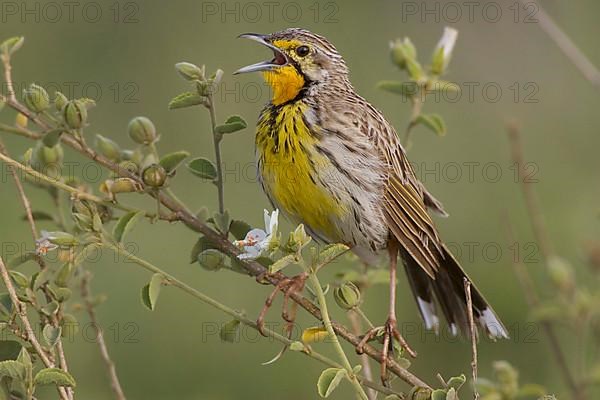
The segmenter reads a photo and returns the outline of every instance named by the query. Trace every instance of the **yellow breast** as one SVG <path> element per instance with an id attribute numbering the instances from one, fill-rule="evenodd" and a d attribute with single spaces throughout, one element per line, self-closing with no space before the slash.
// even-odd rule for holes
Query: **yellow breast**
<path id="1" fill-rule="evenodd" d="M 265 190 L 274 203 L 292 218 L 303 223 L 317 233 L 333 240 L 339 235 L 333 221 L 347 212 L 346 208 L 337 202 L 334 197 L 328 190 L 321 175 L 332 167 L 329 160 L 314 149 L 319 140 L 310 132 L 303 119 L 307 106 L 300 101 L 282 106 L 270 108 L 264 113 L 259 122 L 256 140 L 258 157 L 260 161 L 260 172 Z"/>

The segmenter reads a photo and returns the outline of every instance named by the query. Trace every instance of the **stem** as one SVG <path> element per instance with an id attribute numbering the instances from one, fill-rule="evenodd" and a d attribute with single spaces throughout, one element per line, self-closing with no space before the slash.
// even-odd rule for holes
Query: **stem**
<path id="1" fill-rule="evenodd" d="M 45 366 L 49 368 L 54 368 L 55 366 L 41 346 L 36 336 L 28 317 L 27 312 L 26 305 L 20 301 L 13 285 L 7 269 L 1 257 L 0 258 L 0 275 L 7 289 L 10 298 L 24 327 L 27 340 L 32 346 Z M 58 389 L 61 399 L 66 400 L 71 399 L 64 387 L 59 387 Z"/>
<path id="2" fill-rule="evenodd" d="M 410 147 L 410 137 L 413 129 L 417 124 L 417 119 L 421 113 L 422 108 L 423 106 L 423 102 L 421 98 L 424 94 L 419 91 L 419 93 L 411 97 L 412 108 L 411 113 L 410 121 L 405 133 L 404 144 L 407 149 Z"/>
<path id="3" fill-rule="evenodd" d="M 224 186 L 222 169 L 222 165 L 220 145 L 222 137 L 221 134 L 216 132 L 216 116 L 213 99 L 212 95 L 208 95 L 208 108 L 210 116 L 212 130 L 216 164 L 217 174 L 217 178 L 215 182 L 217 186 L 218 191 L 218 195 L 219 213 L 222 214 L 224 213 Z"/>
<path id="4" fill-rule="evenodd" d="M 347 315 L 353 330 L 356 335 L 360 335 L 363 333 L 362 326 L 359 314 L 354 310 L 348 310 Z M 373 376 L 372 370 L 370 365 L 368 356 L 362 353 L 359 357 L 365 377 L 372 380 Z M 377 392 L 373 390 L 369 390 L 367 394 L 370 400 L 376 400 Z"/>
<path id="5" fill-rule="evenodd" d="M 469 332 L 471 343 L 472 357 L 471 364 L 473 384 L 473 394 L 474 400 L 478 400 L 480 396 L 477 390 L 476 384 L 478 375 L 478 361 L 476 329 L 474 324 L 473 307 L 471 289 L 471 283 L 465 276 L 463 280 L 466 299 L 467 305 L 467 311 L 469 327 Z"/>
<path id="6" fill-rule="evenodd" d="M 373 329 L 375 327 L 374 325 L 362 310 L 361 308 L 357 306 L 353 310 L 356 314 L 360 316 L 367 324 L 369 328 L 369 329 Z"/>
<path id="7" fill-rule="evenodd" d="M 126 258 L 136 264 L 151 272 L 162 275 L 165 279 L 168 285 L 176 287 L 206 304 L 211 306 L 238 320 L 245 325 L 253 328 L 258 331 L 258 327 L 255 321 L 248 318 L 244 314 L 225 305 L 198 290 L 191 287 L 165 271 L 151 263 L 132 254 L 120 245 L 116 245 L 108 241 L 103 241 L 104 245 L 109 248 L 117 254 Z M 353 375 L 355 379 L 359 380 L 365 385 L 385 394 L 395 394 L 403 398 L 402 394 L 383 387 L 363 377 Z M 305 349 L 302 353 L 329 366 L 336 368 L 341 368 L 339 364 L 326 357 L 312 350 Z M 293 344 L 292 340 L 274 331 L 264 327 L 263 329 L 267 336 L 272 338 L 287 346 Z"/>
<path id="8" fill-rule="evenodd" d="M 319 304 L 321 311 L 323 322 L 336 351 L 339 357 L 351 383 L 353 385 L 359 399 L 368 400 L 368 397 L 354 374 L 352 367 L 343 349 L 333 328 L 328 310 L 324 292 L 316 274 L 302 263 L 301 264 L 308 274 Z"/>
<path id="9" fill-rule="evenodd" d="M 115 365 L 109 355 L 107 346 L 104 339 L 103 331 L 99 324 L 98 325 L 96 314 L 92 300 L 89 286 L 89 282 L 91 278 L 91 273 L 86 271 L 81 281 L 81 292 L 85 305 L 86 310 L 90 319 L 92 325 L 96 331 L 96 340 L 98 344 L 102 358 L 108 370 L 111 386 L 117 400 L 126 400 L 126 398 L 123 391 L 117 374 Z"/>

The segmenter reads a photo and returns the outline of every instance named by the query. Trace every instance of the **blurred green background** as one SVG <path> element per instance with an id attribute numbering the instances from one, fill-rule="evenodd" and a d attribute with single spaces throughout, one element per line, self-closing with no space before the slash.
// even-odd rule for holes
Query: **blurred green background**
<path id="1" fill-rule="evenodd" d="M 252 125 L 270 94 L 258 75 L 231 76 L 231 71 L 270 56 L 263 48 L 235 37 L 244 32 L 271 32 L 292 26 L 304 27 L 329 38 L 345 58 L 357 91 L 382 111 L 398 131 L 404 131 L 410 106 L 398 97 L 375 88 L 378 80 L 406 78 L 389 62 L 388 41 L 406 35 L 413 40 L 425 65 L 445 25 L 456 27 L 460 33 L 447 77 L 463 87 L 461 98 L 429 98 L 425 110 L 445 117 L 449 133 L 441 139 L 420 126 L 414 133 L 410 157 L 430 191 L 443 201 L 452 218 L 437 221 L 441 232 L 508 327 L 513 338 L 499 343 L 480 341 L 480 376 L 490 376 L 492 360 L 507 359 L 519 368 L 523 381 L 541 383 L 560 396 L 566 393 L 542 331 L 530 321 L 523 296 L 510 266 L 516 247 L 509 247 L 503 229 L 503 213 L 508 212 L 517 232 L 520 256 L 530 255 L 528 267 L 542 287 L 548 287 L 538 252 L 530 246 L 532 236 L 509 156 L 504 122 L 514 117 L 522 127 L 525 148 L 555 250 L 574 264 L 583 282 L 590 276 L 583 247 L 600 233 L 598 215 L 600 126 L 598 115 L 600 96 L 534 21 L 526 24 L 527 9 L 515 14 L 515 1 L 476 2 L 471 19 L 468 8 L 458 2 L 449 8 L 446 2 L 275 1 L 271 12 L 263 2 L 157 1 L 77 1 L 71 17 L 64 2 L 57 2 L 61 16 L 45 2 L 2 2 L 1 38 L 24 34 L 27 43 L 14 59 L 14 77 L 18 92 L 33 81 L 71 96 L 96 98 L 98 106 L 90 112 L 89 138 L 98 132 L 132 148 L 126 129 L 129 119 L 140 114 L 152 118 L 161 134 L 159 152 L 187 149 L 195 156 L 213 157 L 208 116 L 202 109 L 168 111 L 167 102 L 188 87 L 172 67 L 181 60 L 206 65 L 209 72 L 221 67 L 226 72 L 217 101 L 218 119 L 238 113 Z M 139 301 L 140 290 L 150 275 L 107 254 L 91 266 L 94 292 L 107 294 L 108 300 L 97 310 L 124 388 L 130 399 L 317 399 L 315 382 L 323 366 L 292 352 L 272 366 L 260 366 L 279 350 L 279 346 L 244 328 L 238 344 L 221 343 L 217 328 L 229 318 L 173 289 L 164 289 L 155 312 L 148 312 Z M 228 272 L 210 273 L 188 263 L 189 252 L 197 237 L 181 225 L 142 223 L 129 238 L 139 254 L 228 305 L 256 316 L 270 288 L 255 284 L 252 279 Z M 406 337 L 420 354 L 410 369 L 433 385 L 437 372 L 446 377 L 469 371 L 470 351 L 468 342 L 424 332 L 405 280 L 400 281 L 398 318 L 414 329 Z M 232 215 L 261 227 L 263 208 L 270 207 L 252 173 L 254 129 L 249 128 L 223 142 L 226 173 L 226 204 Z M 554 0 L 541 3 L 595 65 L 600 65 L 599 26 L 600 2 L 589 0 L 570 2 Z M 83 331 L 65 346 L 81 399 L 91 400 L 112 397 L 97 347 Z M 4 168 L 0 196 L 0 235 L 3 257 L 13 257 L 16 247 L 32 250 L 29 228 L 19 217 L 24 213 Z M 190 206 L 216 208 L 216 189 L 181 170 L 172 187 Z M 383 322 L 386 312 L 387 286 L 372 287 L 364 309 L 374 321 Z M 67 151 L 67 160 L 76 161 L 75 172 L 100 184 L 97 168 L 86 166 L 77 155 Z M 13 156 L 22 154 L 32 143 L 1 133 Z M 27 187 L 35 209 L 50 209 L 51 203 L 43 192 Z M 322 273 L 325 282 L 348 266 L 343 260 Z M 278 301 L 269 317 L 281 329 Z M 351 395 L 346 384 L 332 396 L 340 400 Z M 15 114 L 5 109 L 0 115 L 1 122 L 12 123 Z M 315 322 L 302 313 L 298 326 L 308 327 Z M 561 331 L 567 350 L 579 346 Z M 342 312 L 332 303 L 335 318 L 344 319 Z M 330 353 L 328 344 L 315 344 L 317 349 Z M 152 209 L 153 203 L 139 203 Z"/>

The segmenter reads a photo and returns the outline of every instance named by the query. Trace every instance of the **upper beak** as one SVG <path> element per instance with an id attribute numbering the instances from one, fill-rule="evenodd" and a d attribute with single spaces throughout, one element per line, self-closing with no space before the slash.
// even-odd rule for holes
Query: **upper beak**
<path id="1" fill-rule="evenodd" d="M 274 58 L 271 60 L 264 61 L 243 67 L 234 72 L 233 75 L 238 74 L 252 72 L 269 70 L 278 67 L 288 64 L 288 59 L 286 55 L 273 45 L 267 40 L 268 35 L 249 33 L 238 35 L 238 38 L 247 38 L 256 41 L 273 50 L 274 54 Z"/>

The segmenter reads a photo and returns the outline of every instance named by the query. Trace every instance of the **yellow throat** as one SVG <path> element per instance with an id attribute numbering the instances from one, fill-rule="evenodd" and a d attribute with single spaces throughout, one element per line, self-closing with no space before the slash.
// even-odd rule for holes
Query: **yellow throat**
<path id="1" fill-rule="evenodd" d="M 275 105 L 281 105 L 295 98 L 303 87 L 304 87 L 305 81 L 303 77 L 296 69 L 293 65 L 288 65 L 277 68 L 276 70 L 263 71 L 263 76 L 265 80 L 271 87 L 273 92 L 272 97 L 272 103 Z"/>

